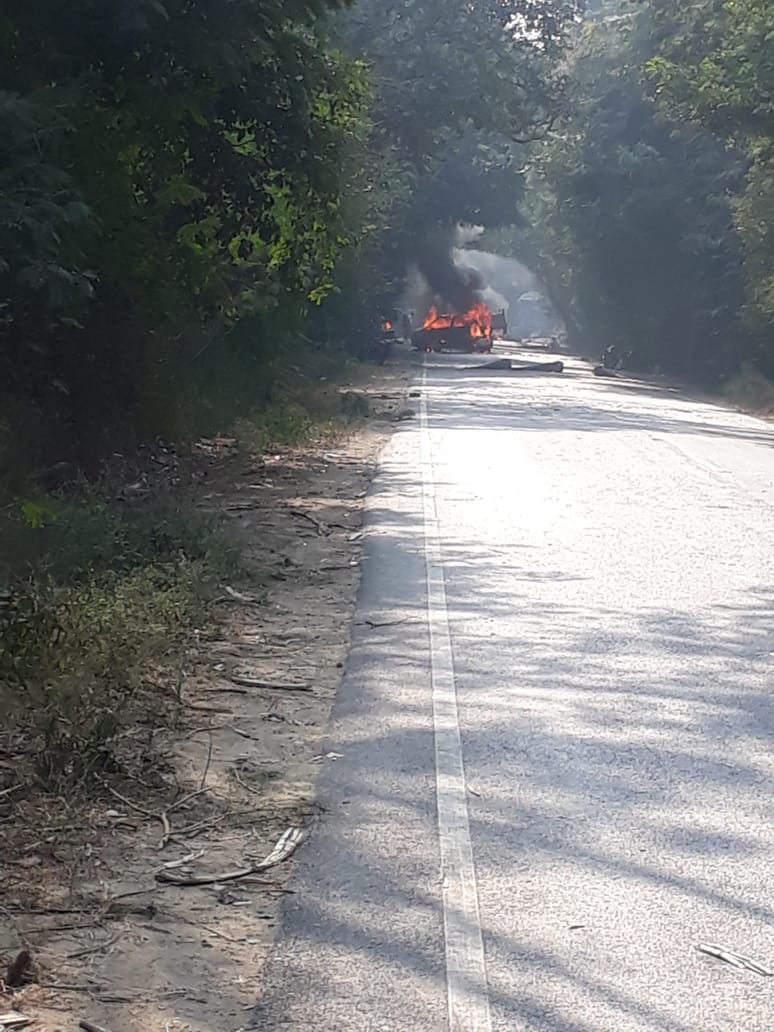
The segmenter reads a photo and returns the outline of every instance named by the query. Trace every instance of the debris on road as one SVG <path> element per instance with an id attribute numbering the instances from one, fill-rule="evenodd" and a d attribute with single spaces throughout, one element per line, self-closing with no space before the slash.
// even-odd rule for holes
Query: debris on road
<path id="1" fill-rule="evenodd" d="M 299 827 L 290 827 L 284 832 L 271 852 L 254 866 L 254 870 L 263 871 L 290 858 L 306 837 L 303 829 Z"/>
<path id="2" fill-rule="evenodd" d="M 503 370 L 518 373 L 538 372 L 543 373 L 563 373 L 565 364 L 560 360 L 549 362 L 520 362 L 506 358 L 499 358 L 485 363 L 461 367 L 465 371 L 480 371 Z"/>
<path id="3" fill-rule="evenodd" d="M 392 417 L 393 421 L 400 422 L 416 418 L 416 411 L 411 408 L 405 408 L 396 412 Z"/>
<path id="4" fill-rule="evenodd" d="M 698 943 L 696 947 L 697 951 L 709 956 L 723 961 L 735 967 L 748 970 L 752 972 L 769 978 L 774 975 L 773 971 L 761 965 L 752 959 L 736 952 L 715 944 Z"/>
<path id="5" fill-rule="evenodd" d="M 329 533 L 329 529 L 325 527 L 323 523 L 310 513 L 291 508 L 290 514 L 296 518 L 306 520 L 314 526 L 318 534 L 322 536 Z"/>

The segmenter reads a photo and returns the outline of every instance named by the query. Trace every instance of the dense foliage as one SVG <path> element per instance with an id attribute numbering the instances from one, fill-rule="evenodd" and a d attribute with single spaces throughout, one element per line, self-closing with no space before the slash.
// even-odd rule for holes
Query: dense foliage
<path id="1" fill-rule="evenodd" d="M 350 243 L 341 214 L 341 194 L 359 176 L 357 154 L 365 120 L 366 88 L 362 67 L 327 48 L 319 18 L 335 1 L 213 3 L 201 0 L 138 0 L 128 4 L 94 0 L 64 5 L 45 0 L 10 1 L 0 21 L 0 374 L 3 392 L 57 418 L 50 422 L 56 435 L 70 424 L 93 433 L 98 421 L 158 422 L 157 414 L 174 401 L 175 377 L 196 356 L 249 316 L 257 330 L 292 328 L 301 309 L 328 293 L 337 254 Z"/>
<path id="2" fill-rule="evenodd" d="M 768 372 L 774 370 L 774 357 L 769 340 L 774 316 L 774 92 L 774 9 L 764 0 L 700 0 L 675 8 L 661 0 L 654 0 L 653 5 L 661 41 L 656 56 L 649 66 L 649 75 L 656 85 L 659 106 L 666 116 L 704 126 L 718 138 L 745 155 L 748 162 L 747 177 L 736 208 L 736 225 L 744 245 L 747 304 L 744 312 L 746 325 L 754 336 L 759 359 L 766 364 Z"/>
<path id="3" fill-rule="evenodd" d="M 584 20 L 563 69 L 568 85 L 568 104 L 548 137 L 531 151 L 525 205 L 527 224 L 498 235 L 498 242 L 538 269 L 575 342 L 594 355 L 605 354 L 610 362 L 642 369 L 657 367 L 707 382 L 723 380 L 751 358 L 770 376 L 774 371 L 774 352 L 770 340 L 774 309 L 774 111 L 771 100 L 774 83 L 774 12 L 763 0 L 700 0 L 678 5 L 662 0 L 602 0 Z"/>

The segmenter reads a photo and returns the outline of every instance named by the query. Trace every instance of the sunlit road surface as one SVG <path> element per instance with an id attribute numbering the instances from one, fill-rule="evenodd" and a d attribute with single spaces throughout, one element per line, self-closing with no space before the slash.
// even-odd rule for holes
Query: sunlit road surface
<path id="1" fill-rule="evenodd" d="M 327 810 L 300 856 L 255 1029 L 326 1030 L 533 1030 L 537 1032 L 770 1032 L 774 1027 L 774 979 L 702 954 L 697 944 L 713 944 L 774 969 L 774 457 L 772 429 L 762 422 L 655 387 L 598 379 L 572 361 L 563 376 L 522 376 L 461 369 L 472 362 L 458 356 L 432 356 L 416 377 L 426 410 L 392 439 L 370 499 L 370 531 L 353 647 L 326 752 L 319 799 Z M 443 767 L 454 759 L 451 732 L 441 729 L 447 753 L 436 756 L 440 701 L 451 663 L 465 780 L 460 813 L 460 782 Z M 443 584 L 432 581 L 435 538 L 438 529 Z M 444 651 L 443 626 L 447 626 L 452 657 Z"/>

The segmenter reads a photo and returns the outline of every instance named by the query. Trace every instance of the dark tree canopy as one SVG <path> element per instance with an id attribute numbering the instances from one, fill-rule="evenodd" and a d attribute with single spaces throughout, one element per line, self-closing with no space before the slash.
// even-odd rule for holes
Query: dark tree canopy
<path id="1" fill-rule="evenodd" d="M 564 67 L 569 105 L 550 133 L 531 151 L 526 187 L 527 227 L 510 233 L 510 246 L 539 270 L 579 344 L 596 355 L 607 351 L 612 361 L 643 369 L 655 366 L 706 381 L 723 379 L 757 351 L 750 334 L 757 312 L 759 329 L 774 316 L 771 264 L 772 186 L 766 107 L 771 48 L 760 44 L 771 16 L 762 4 L 702 0 L 684 5 L 607 0 L 585 19 Z"/>

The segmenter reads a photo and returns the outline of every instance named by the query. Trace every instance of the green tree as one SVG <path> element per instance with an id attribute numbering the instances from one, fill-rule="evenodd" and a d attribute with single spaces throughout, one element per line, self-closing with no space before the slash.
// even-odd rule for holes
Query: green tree
<path id="1" fill-rule="evenodd" d="M 202 0 L 140 0 L 128 5 L 106 0 L 80 0 L 65 7 L 50 0 L 8 1 L 0 24 L 0 117 L 4 131 L 0 153 L 0 243 L 5 244 L 0 279 L 0 379 L 50 410 L 53 396 L 59 424 L 100 409 L 99 397 L 116 413 L 137 407 L 148 379 L 166 367 L 172 374 L 246 315 L 257 315 L 265 333 L 270 313 L 278 313 L 272 332 L 278 336 L 331 289 L 334 264 L 357 228 L 344 225 L 340 196 L 357 174 L 368 96 L 362 65 L 338 55 L 328 44 L 320 17 L 336 0 L 223 4 Z"/>
<path id="2" fill-rule="evenodd" d="M 585 22 L 567 68 L 574 103 L 544 143 L 535 149 L 528 178 L 527 205 L 528 227 L 517 234 L 523 257 L 541 273 L 554 300 L 584 347 L 598 355 L 610 349 L 618 362 L 641 368 L 657 367 L 710 380 L 722 376 L 736 365 L 739 340 L 738 312 L 741 302 L 740 245 L 733 221 L 733 200 L 744 178 L 744 162 L 708 133 L 689 128 L 658 114 L 642 69 L 654 53 L 658 41 L 647 9 L 632 10 L 629 4 L 607 3 L 599 15 Z"/>
<path id="3" fill-rule="evenodd" d="M 661 36 L 660 49 L 648 65 L 660 106 L 667 117 L 683 119 L 705 127 L 730 146 L 745 153 L 750 164 L 743 198 L 737 208 L 737 227 L 743 241 L 747 292 L 746 323 L 757 339 L 758 357 L 770 375 L 774 372 L 774 351 L 768 341 L 774 316 L 774 91 L 774 9 L 763 0 L 702 0 L 677 7 L 660 0 L 652 0 Z"/>

